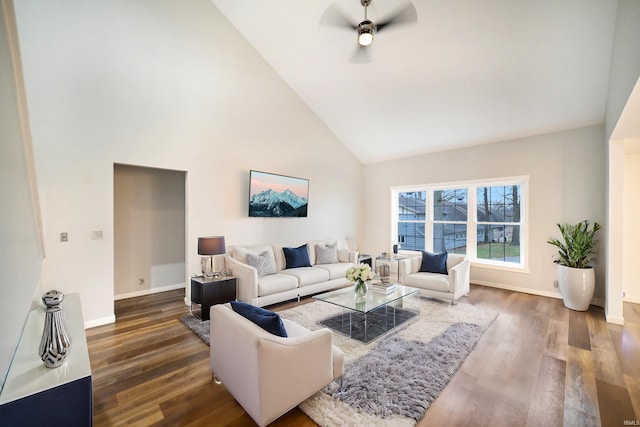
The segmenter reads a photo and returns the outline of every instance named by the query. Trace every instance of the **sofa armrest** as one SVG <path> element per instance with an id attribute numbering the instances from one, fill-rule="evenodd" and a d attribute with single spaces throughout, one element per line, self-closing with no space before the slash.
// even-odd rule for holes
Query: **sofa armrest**
<path id="1" fill-rule="evenodd" d="M 258 297 L 258 274 L 256 269 L 233 258 L 229 255 L 225 255 L 225 261 L 226 267 L 230 274 L 237 277 L 237 300 L 253 304 Z"/>
<path id="2" fill-rule="evenodd" d="M 284 339 L 277 337 L 262 338 L 258 341 L 259 381 L 260 396 L 262 396 L 260 408 L 260 419 L 268 423 L 274 420 L 283 413 L 291 409 L 326 385 L 333 381 L 332 333 L 327 329 L 319 329 L 304 335 Z M 272 392 L 277 389 L 277 393 Z"/>
<path id="3" fill-rule="evenodd" d="M 332 333 L 325 328 L 285 338 L 270 334 L 232 310 L 229 304 L 212 305 L 210 326 L 211 336 L 211 367 L 214 373 L 225 385 L 229 391 L 255 421 L 263 427 L 297 405 L 333 380 L 333 359 Z"/>
<path id="4" fill-rule="evenodd" d="M 456 265 L 448 271 L 450 285 L 450 289 L 452 289 L 452 292 L 456 294 L 465 294 L 469 292 L 470 288 L 470 262 L 468 259 L 464 259 L 464 260 Z"/>
<path id="5" fill-rule="evenodd" d="M 406 276 L 418 272 L 420 268 L 421 264 L 421 256 L 411 256 L 411 257 L 400 259 L 398 262 L 399 273 L 399 277 L 400 283 L 403 283 Z"/>

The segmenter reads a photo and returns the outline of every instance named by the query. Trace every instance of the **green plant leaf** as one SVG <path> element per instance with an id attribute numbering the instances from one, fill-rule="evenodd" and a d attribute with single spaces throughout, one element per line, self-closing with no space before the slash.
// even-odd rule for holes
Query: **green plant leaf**
<path id="1" fill-rule="evenodd" d="M 587 219 L 575 225 L 567 224 L 557 224 L 564 242 L 554 238 L 549 238 L 548 243 L 558 248 L 558 256 L 554 260 L 555 263 L 569 267 L 576 268 L 588 268 L 591 261 L 595 246 L 599 242 L 595 238 L 595 234 L 601 227 L 598 223 L 594 223 L 592 227 Z"/>

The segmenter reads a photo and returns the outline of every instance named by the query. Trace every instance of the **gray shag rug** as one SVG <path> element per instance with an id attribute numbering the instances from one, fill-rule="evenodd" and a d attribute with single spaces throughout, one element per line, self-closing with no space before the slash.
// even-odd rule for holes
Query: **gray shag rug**
<path id="1" fill-rule="evenodd" d="M 421 419 L 428 408 L 453 377 L 497 315 L 494 311 L 464 303 L 459 303 L 453 306 L 446 302 L 411 296 L 403 301 L 403 307 L 418 313 L 417 317 L 372 342 L 365 344 L 339 333 L 333 333 L 333 342 L 345 352 L 345 371 L 342 390 L 336 382 L 329 385 L 299 405 L 300 409 L 322 427 L 333 427 L 370 425 L 392 427 L 412 427 Z M 278 312 L 282 317 L 292 320 L 312 330 L 324 327 L 318 323 L 342 312 L 340 308 L 320 301 L 316 301 Z M 209 345 L 209 321 L 202 322 L 188 314 L 181 320 L 205 342 Z"/>
<path id="2" fill-rule="evenodd" d="M 376 340 L 392 331 L 410 321 L 417 316 L 416 312 L 411 311 L 400 308 L 389 309 L 383 308 L 369 312 L 366 316 L 361 313 L 348 313 L 349 321 L 345 321 L 345 315 L 339 314 L 335 316 L 331 316 L 319 321 L 318 323 L 331 329 L 335 332 L 341 333 L 366 344 L 370 343 Z"/>
<path id="3" fill-rule="evenodd" d="M 346 365 L 342 390 L 332 385 L 327 391 L 334 398 L 346 403 L 359 411 L 384 419 L 395 415 L 420 420 L 429 406 L 444 388 L 475 345 L 482 334 L 482 329 L 478 325 L 466 323 L 456 323 L 428 343 L 405 339 L 401 337 L 391 337 L 379 343 L 364 356 Z"/>
<path id="4" fill-rule="evenodd" d="M 204 342 L 208 345 L 210 345 L 210 320 L 202 321 L 190 314 L 185 314 L 180 320 L 197 336 Z"/>

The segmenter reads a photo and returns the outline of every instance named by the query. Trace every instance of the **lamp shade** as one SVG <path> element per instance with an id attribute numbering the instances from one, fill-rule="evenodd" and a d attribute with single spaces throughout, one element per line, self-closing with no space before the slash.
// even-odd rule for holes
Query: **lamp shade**
<path id="1" fill-rule="evenodd" d="M 224 254 L 226 251 L 225 240 L 224 236 L 213 236 L 209 237 L 202 237 L 198 238 L 198 255 L 213 255 Z"/>

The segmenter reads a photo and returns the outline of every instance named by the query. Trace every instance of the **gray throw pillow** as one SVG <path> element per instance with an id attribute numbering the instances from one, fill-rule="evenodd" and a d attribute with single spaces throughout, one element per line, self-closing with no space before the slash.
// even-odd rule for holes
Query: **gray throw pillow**
<path id="1" fill-rule="evenodd" d="M 316 257 L 316 264 L 333 264 L 338 263 L 338 256 L 337 249 L 335 245 L 325 246 L 315 245 Z"/>
<path id="2" fill-rule="evenodd" d="M 259 255 L 255 255 L 250 253 L 247 254 L 247 263 L 256 269 L 260 277 L 277 273 L 275 261 L 271 253 L 265 251 Z"/>

